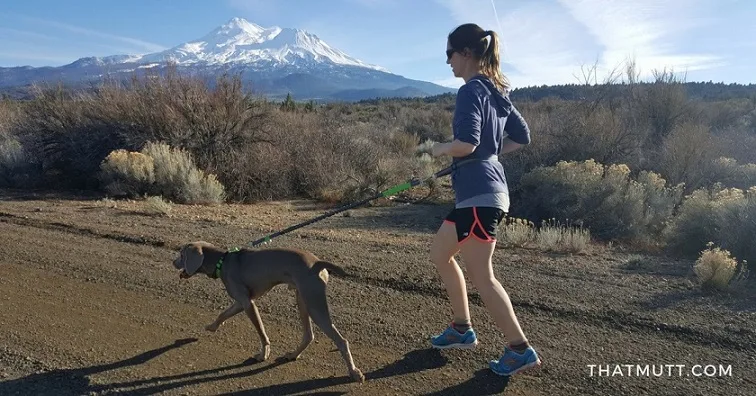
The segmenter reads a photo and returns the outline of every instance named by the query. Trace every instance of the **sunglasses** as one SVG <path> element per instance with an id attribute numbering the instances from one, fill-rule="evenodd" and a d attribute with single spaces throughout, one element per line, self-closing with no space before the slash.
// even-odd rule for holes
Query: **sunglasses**
<path id="1" fill-rule="evenodd" d="M 447 59 L 450 59 L 452 56 L 456 51 L 457 50 L 451 49 L 447 49 L 446 51 Z"/>

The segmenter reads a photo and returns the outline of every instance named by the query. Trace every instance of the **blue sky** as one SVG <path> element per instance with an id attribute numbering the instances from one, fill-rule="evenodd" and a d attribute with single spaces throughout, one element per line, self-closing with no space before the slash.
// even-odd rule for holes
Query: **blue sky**
<path id="1" fill-rule="evenodd" d="M 653 69 L 671 68 L 677 72 L 685 72 L 687 81 L 756 83 L 756 1 L 746 0 L 331 0 L 152 0 L 107 1 L 81 0 L 24 0 L 5 2 L 0 18 L 0 66 L 56 66 L 69 63 L 81 57 L 156 52 L 200 37 L 234 17 L 241 17 L 265 27 L 274 26 L 300 28 L 315 34 L 332 46 L 368 63 L 377 64 L 403 76 L 458 87 L 463 81 L 454 78 L 445 60 L 446 35 L 459 24 L 471 21 L 498 32 L 503 39 L 500 49 L 504 63 L 503 69 L 515 87 L 580 82 L 581 70 L 597 63 L 599 81 L 630 57 L 634 58 L 643 76 L 650 75 Z"/>

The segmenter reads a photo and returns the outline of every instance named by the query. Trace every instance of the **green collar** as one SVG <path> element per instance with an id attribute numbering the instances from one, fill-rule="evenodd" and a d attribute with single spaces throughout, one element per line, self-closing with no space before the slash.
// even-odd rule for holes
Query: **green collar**
<path id="1" fill-rule="evenodd" d="M 212 276 L 211 277 L 215 279 L 219 278 L 220 277 L 223 264 L 224 260 L 228 254 L 234 252 L 238 252 L 240 249 L 237 247 L 233 247 L 224 253 L 216 264 L 216 268 Z"/>

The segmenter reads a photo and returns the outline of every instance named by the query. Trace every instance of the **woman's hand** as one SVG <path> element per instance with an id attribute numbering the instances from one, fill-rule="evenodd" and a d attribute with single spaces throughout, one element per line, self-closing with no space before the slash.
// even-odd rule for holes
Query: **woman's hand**
<path id="1" fill-rule="evenodd" d="M 432 148 L 431 153 L 433 157 L 438 157 L 446 154 L 447 148 L 449 144 L 447 143 L 435 143 Z"/>

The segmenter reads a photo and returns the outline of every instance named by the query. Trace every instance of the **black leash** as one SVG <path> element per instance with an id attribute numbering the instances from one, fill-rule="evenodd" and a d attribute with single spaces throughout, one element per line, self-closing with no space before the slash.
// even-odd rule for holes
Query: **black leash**
<path id="1" fill-rule="evenodd" d="M 352 208 L 358 207 L 378 198 L 388 197 L 409 189 L 429 181 L 435 179 L 448 175 L 461 166 L 476 161 L 482 161 L 487 159 L 474 158 L 457 162 L 437 172 L 431 176 L 425 179 L 414 179 L 387 189 L 372 196 L 356 202 L 339 207 L 319 216 L 298 224 L 289 227 L 249 243 L 253 247 L 263 244 L 267 244 L 274 238 L 288 233 L 334 215 Z"/>

